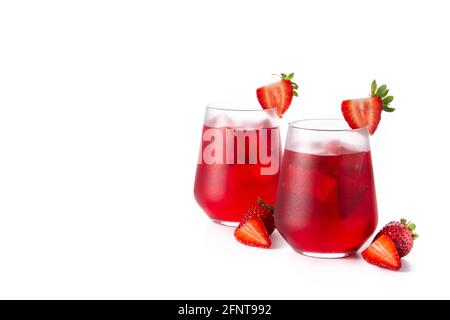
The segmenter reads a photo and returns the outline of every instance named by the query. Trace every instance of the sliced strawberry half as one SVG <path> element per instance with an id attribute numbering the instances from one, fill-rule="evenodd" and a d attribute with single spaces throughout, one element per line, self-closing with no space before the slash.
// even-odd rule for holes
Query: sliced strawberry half
<path id="1" fill-rule="evenodd" d="M 294 72 L 288 75 L 284 74 L 280 75 L 281 80 L 277 82 L 261 87 L 256 90 L 257 97 L 260 104 L 263 109 L 267 109 L 276 108 L 277 112 L 280 117 L 287 111 L 292 102 L 293 96 L 298 96 L 297 92 L 298 86 L 296 83 L 292 82 L 294 76 Z"/>
<path id="2" fill-rule="evenodd" d="M 268 233 L 264 224 L 260 218 L 257 217 L 253 217 L 240 224 L 234 233 L 235 238 L 240 242 L 246 245 L 262 248 L 269 248 L 271 245 L 271 241 Z"/>
<path id="3" fill-rule="evenodd" d="M 394 112 L 395 108 L 390 107 L 390 103 L 394 100 L 394 96 L 388 96 L 389 90 L 385 84 L 378 87 L 376 82 L 374 79 L 371 85 L 371 95 L 369 98 L 346 100 L 343 101 L 341 107 L 344 118 L 352 129 L 362 128 L 368 125 L 369 134 L 373 134 L 376 130 L 381 119 L 381 114 L 382 110 L 386 112 Z"/>
<path id="4" fill-rule="evenodd" d="M 367 248 L 362 252 L 362 256 L 368 263 L 384 268 L 392 270 L 399 270 L 401 267 L 401 261 L 394 242 L 389 236 L 383 234 L 376 240 Z"/>
<path id="5" fill-rule="evenodd" d="M 382 103 L 382 99 L 378 96 L 360 99 L 348 100 L 343 101 L 341 108 L 345 119 L 351 128 L 354 129 L 362 128 L 368 126 L 369 133 L 372 134 L 375 132 L 381 119 Z"/>

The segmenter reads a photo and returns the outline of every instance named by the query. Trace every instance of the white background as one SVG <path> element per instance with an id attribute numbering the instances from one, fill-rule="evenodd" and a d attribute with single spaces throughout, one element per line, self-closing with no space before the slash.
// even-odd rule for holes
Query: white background
<path id="1" fill-rule="evenodd" d="M 448 242 L 449 208 L 449 159 L 448 146 L 450 47 L 448 40 L 450 26 L 448 1 L 188 1 L 1 1 L 0 6 L 0 298 L 450 298 Z M 300 95 L 281 122 L 285 132 L 288 121 L 313 116 L 339 116 L 341 100 L 366 96 L 373 78 L 390 86 L 397 112 L 384 115 L 372 144 L 381 225 L 404 216 L 417 223 L 420 236 L 402 271 L 396 273 L 373 267 L 357 257 L 343 260 L 317 260 L 298 255 L 275 234 L 273 250 L 248 248 L 234 241 L 231 229 L 212 224 L 194 201 L 192 189 L 205 104 L 216 101 L 241 100 L 256 101 L 255 88 L 273 80 L 269 74 L 295 71 Z"/>

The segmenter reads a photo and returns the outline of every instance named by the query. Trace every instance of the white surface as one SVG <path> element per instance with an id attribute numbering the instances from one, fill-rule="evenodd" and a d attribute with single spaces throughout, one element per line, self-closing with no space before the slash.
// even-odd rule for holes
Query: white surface
<path id="1" fill-rule="evenodd" d="M 445 230 L 449 222 L 449 162 L 448 146 L 450 47 L 447 39 L 450 26 L 448 1 L 191 1 L 5 1 L 0 3 L 0 298 L 450 298 L 448 235 Z M 242 246 L 233 240 L 232 230 L 212 224 L 195 203 L 192 190 L 205 105 L 213 101 L 254 100 L 256 87 L 272 80 L 270 73 L 295 71 L 300 95 L 282 121 L 284 138 L 287 121 L 313 116 L 338 116 L 341 99 L 364 97 L 373 78 L 390 86 L 395 98 L 393 106 L 399 108 L 394 114 L 385 114 L 372 143 L 381 224 L 404 216 L 416 221 L 420 235 L 413 252 L 405 259 L 403 272 L 394 273 L 373 267 L 360 259 L 328 261 L 311 259 L 298 255 L 276 236 L 274 250 L 261 250 Z"/>

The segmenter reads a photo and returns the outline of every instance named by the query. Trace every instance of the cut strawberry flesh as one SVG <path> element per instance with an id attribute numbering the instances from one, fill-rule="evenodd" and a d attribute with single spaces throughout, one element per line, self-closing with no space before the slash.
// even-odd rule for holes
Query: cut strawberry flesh
<path id="1" fill-rule="evenodd" d="M 392 270 L 399 270 L 401 266 L 401 261 L 394 243 L 392 239 L 386 235 L 382 235 L 362 252 L 362 257 L 369 263 L 380 267 L 385 268 Z"/>
<path id="2" fill-rule="evenodd" d="M 283 80 L 257 89 L 257 97 L 259 102 L 263 109 L 276 108 L 279 116 L 282 116 L 287 110 L 292 102 L 293 96 L 294 91 L 290 80 Z"/>
<path id="3" fill-rule="evenodd" d="M 367 126 L 370 134 L 373 134 L 376 130 L 380 121 L 381 117 L 382 105 L 382 101 L 380 97 L 376 96 L 362 99 L 346 100 L 342 102 L 341 110 L 345 119 L 351 128 L 354 129 L 363 128 Z"/>
<path id="4" fill-rule="evenodd" d="M 271 245 L 271 241 L 269 237 L 268 233 L 264 224 L 259 218 L 255 217 L 249 219 L 240 225 L 235 231 L 234 235 L 237 240 L 242 243 L 246 245 L 258 247 L 263 248 L 269 248 Z"/>

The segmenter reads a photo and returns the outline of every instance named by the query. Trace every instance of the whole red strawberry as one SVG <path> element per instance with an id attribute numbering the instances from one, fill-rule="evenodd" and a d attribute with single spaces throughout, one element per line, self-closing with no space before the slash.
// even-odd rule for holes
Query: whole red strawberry
<path id="1" fill-rule="evenodd" d="M 256 217 L 260 219 L 264 224 L 266 228 L 268 234 L 271 235 L 275 229 L 274 216 L 273 218 L 274 209 L 272 206 L 267 204 L 262 200 L 258 198 L 256 203 L 251 206 L 247 211 L 243 218 L 243 222 L 251 218 Z"/>
<path id="2" fill-rule="evenodd" d="M 405 219 L 401 219 L 400 222 L 394 221 L 390 222 L 385 226 L 380 231 L 375 237 L 374 241 L 378 239 L 382 234 L 389 236 L 394 242 L 398 252 L 400 258 L 408 255 L 413 247 L 413 241 L 419 236 L 413 231 L 416 229 L 416 225 L 410 222 Z"/>

